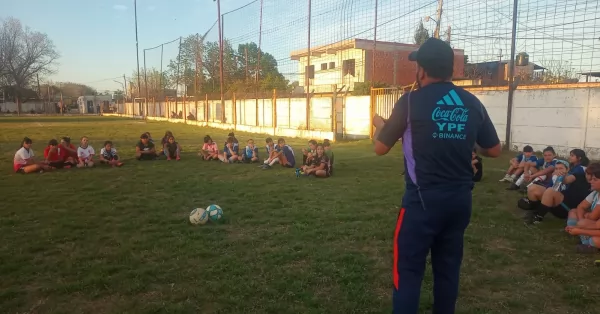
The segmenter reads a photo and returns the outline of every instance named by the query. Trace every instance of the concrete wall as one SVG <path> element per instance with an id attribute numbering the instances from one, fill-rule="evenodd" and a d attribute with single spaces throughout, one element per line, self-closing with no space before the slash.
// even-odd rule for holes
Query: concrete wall
<path id="1" fill-rule="evenodd" d="M 50 106 L 42 101 L 29 101 L 21 104 L 21 113 L 29 113 L 33 110 L 37 113 L 56 113 L 56 108 L 53 102 Z M 4 102 L 0 104 L 0 111 L 3 113 L 17 113 L 17 104 L 14 102 Z"/>

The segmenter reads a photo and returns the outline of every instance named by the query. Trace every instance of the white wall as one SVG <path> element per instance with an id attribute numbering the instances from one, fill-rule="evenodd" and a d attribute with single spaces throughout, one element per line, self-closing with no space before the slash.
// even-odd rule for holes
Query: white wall
<path id="1" fill-rule="evenodd" d="M 369 136 L 370 132 L 370 96 L 355 96 L 351 97 L 347 97 L 345 102 L 344 119 L 344 133 L 348 138 L 352 139 Z"/>
<path id="2" fill-rule="evenodd" d="M 364 50 L 360 49 L 351 48 L 331 53 L 325 53 L 321 55 L 311 55 L 310 65 L 314 65 L 315 69 L 315 78 L 311 80 L 311 92 L 314 88 L 316 92 L 332 92 L 331 85 L 336 84 L 340 87 L 343 85 L 350 86 L 352 91 L 355 82 L 364 82 L 365 78 L 364 67 Z M 355 59 L 355 76 L 347 75 L 342 78 L 342 70 L 343 60 Z M 300 75 L 298 76 L 299 86 L 306 87 L 304 72 L 307 62 L 307 57 L 301 57 L 298 63 L 298 67 Z M 335 62 L 335 69 L 321 70 L 321 64 L 326 62 L 329 66 L 329 62 Z"/>
<path id="3" fill-rule="evenodd" d="M 553 146 L 559 155 L 566 156 L 572 148 L 583 148 L 592 159 L 600 159 L 600 87 L 580 88 L 551 88 L 533 89 L 522 88 L 515 91 L 512 119 L 511 140 L 513 150 L 521 149 L 525 145 L 531 145 L 536 150 L 542 150 L 547 146 Z M 306 98 L 280 98 L 276 100 L 276 110 L 277 128 L 273 122 L 273 99 L 258 99 L 258 125 L 256 125 L 256 99 L 236 99 L 237 125 L 233 125 L 233 103 L 225 100 L 226 123 L 222 123 L 220 113 L 220 101 L 208 101 L 209 121 L 203 121 L 205 101 L 198 101 L 198 121 L 188 121 L 187 123 L 214 127 L 285 136 L 291 136 L 320 139 L 333 139 L 332 124 L 333 124 L 332 97 L 312 97 L 311 101 L 310 130 L 306 130 Z M 350 96 L 345 98 L 345 105 L 343 117 L 344 137 L 351 139 L 368 137 L 370 129 L 370 96 Z M 502 142 L 504 142 L 506 129 L 508 90 L 484 90 L 480 88 L 471 90 L 484 104 Z M 165 108 L 175 111 L 174 102 L 168 103 L 149 104 L 149 112 L 151 116 L 159 111 L 163 114 L 157 120 L 165 118 Z M 138 115 L 131 104 L 119 107 L 119 113 L 131 116 Z M 186 105 L 186 112 L 196 112 L 196 105 L 189 101 Z M 173 122 L 184 122 L 183 119 L 168 119 Z M 183 106 L 179 101 L 178 110 L 182 110 Z"/>
<path id="4" fill-rule="evenodd" d="M 540 150 L 549 145 L 553 146 L 559 155 L 566 156 L 572 148 L 584 149 L 590 157 L 596 159 L 600 158 L 600 120 L 600 88 L 587 88 L 580 89 L 528 90 L 519 90 L 515 93 L 511 135 L 513 147 L 510 149 L 516 149 L 526 145 L 531 145 L 536 150 Z"/>
<path id="5" fill-rule="evenodd" d="M 52 107 L 47 106 L 43 101 L 29 101 L 21 104 L 21 113 L 28 114 L 32 109 L 37 113 L 39 112 L 56 113 L 54 103 L 52 103 Z M 7 111 L 13 112 L 17 112 L 17 104 L 14 102 L 4 102 L 0 104 L 0 109 L 3 113 L 7 113 Z"/>
<path id="6" fill-rule="evenodd" d="M 542 89 L 519 89 L 515 91 L 513 107 L 511 134 L 511 150 L 518 150 L 526 145 L 530 145 L 538 152 L 548 146 L 552 146 L 560 156 L 568 156 L 570 150 L 576 148 L 584 149 L 591 159 L 600 159 L 600 88 L 575 88 L 553 89 L 544 88 Z M 345 117 L 344 127 L 346 136 L 352 138 L 369 134 L 370 96 L 365 96 L 346 98 Z M 508 101 L 508 91 L 490 91 L 472 90 L 471 92 L 482 101 L 494 125 L 501 141 L 505 142 Z"/>

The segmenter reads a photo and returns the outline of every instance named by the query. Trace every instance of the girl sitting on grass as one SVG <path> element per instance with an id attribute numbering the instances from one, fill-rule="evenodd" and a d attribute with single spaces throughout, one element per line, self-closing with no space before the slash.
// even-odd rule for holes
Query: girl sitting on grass
<path id="1" fill-rule="evenodd" d="M 533 179 L 530 184 L 527 185 L 527 197 L 523 198 L 518 201 L 518 207 L 522 209 L 536 211 L 541 204 L 541 200 L 544 193 L 548 188 L 553 186 L 559 174 L 566 173 L 569 169 L 569 163 L 563 160 L 552 159 L 552 166 L 534 173 L 536 179 Z M 552 172 L 547 171 L 552 168 Z M 554 174 L 550 177 L 550 173 Z"/>
<path id="2" fill-rule="evenodd" d="M 577 245 L 576 250 L 580 253 L 598 253 L 600 245 L 600 207 L 598 202 L 600 190 L 600 164 L 595 163 L 586 168 L 586 173 L 590 181 L 592 192 L 587 196 L 585 200 L 581 202 L 577 208 L 569 213 L 568 225 L 565 229 L 569 234 L 580 237 L 581 244 Z"/>
<path id="3" fill-rule="evenodd" d="M 21 143 L 20 149 L 15 153 L 13 161 L 13 170 L 17 173 L 26 173 L 41 172 L 45 170 L 51 170 L 50 166 L 46 165 L 43 163 L 36 163 L 34 158 L 35 154 L 31 148 L 32 144 L 32 140 L 26 136 Z"/>
<path id="4" fill-rule="evenodd" d="M 218 160 L 219 158 L 219 153 L 217 144 L 216 144 L 208 134 L 204 138 L 204 143 L 199 155 L 203 157 L 203 160 Z"/>
<path id="5" fill-rule="evenodd" d="M 170 135 L 167 142 L 164 146 L 164 150 L 166 157 L 167 155 L 167 160 L 171 160 L 174 159 L 178 161 L 180 160 L 180 154 L 181 148 L 179 144 L 175 141 L 174 136 Z"/>
<path id="6" fill-rule="evenodd" d="M 47 146 L 44 151 L 45 162 L 52 168 L 60 169 L 63 168 L 70 168 L 70 165 L 65 164 L 64 158 L 61 153 L 57 139 L 52 139 Z"/>
<path id="7" fill-rule="evenodd" d="M 512 183 L 510 187 L 506 190 L 519 190 L 522 184 L 531 182 L 539 178 L 538 180 L 544 181 L 548 180 L 547 175 L 553 173 L 556 159 L 556 154 L 553 147 L 549 146 L 543 150 L 543 159 L 538 159 L 535 162 L 530 159 L 530 161 L 524 164 L 524 172 L 519 178 L 516 182 Z"/>
<path id="8" fill-rule="evenodd" d="M 586 156 L 584 151 L 580 149 L 575 149 L 570 152 L 569 162 L 571 167 L 566 169 L 560 165 L 560 161 L 557 161 L 555 175 L 563 178 L 564 189 L 557 191 L 551 188 L 546 189 L 541 198 L 541 203 L 536 211 L 531 212 L 526 215 L 525 220 L 525 224 L 536 224 L 541 223 L 545 215 L 550 212 L 555 216 L 561 219 L 569 218 L 568 225 L 575 225 L 577 221 L 576 211 L 571 209 L 575 208 L 584 201 L 590 190 L 590 185 L 589 180 L 591 177 L 590 173 L 600 170 L 600 164 L 596 164 L 587 168 L 585 167 L 589 164 L 589 160 Z"/>
<path id="9" fill-rule="evenodd" d="M 239 159 L 234 147 L 234 138 L 230 136 L 227 140 L 227 141 L 223 150 L 223 153 L 219 155 L 219 160 L 220 160 L 225 163 L 233 163 L 238 161 Z"/>
<path id="10" fill-rule="evenodd" d="M 95 154 L 93 147 L 89 145 L 89 139 L 85 136 L 81 138 L 81 143 L 78 149 L 77 148 L 78 159 L 78 163 L 77 167 L 79 168 L 86 167 L 93 167 L 94 165 L 93 158 Z"/>
<path id="11" fill-rule="evenodd" d="M 78 156 L 77 151 L 77 147 L 71 143 L 70 137 L 63 137 L 60 144 L 59 149 L 61 154 L 64 158 L 64 161 L 74 167 L 77 163 Z"/>
<path id="12" fill-rule="evenodd" d="M 113 143 L 110 141 L 105 141 L 104 146 L 101 150 L 99 158 L 100 162 L 100 163 L 107 164 L 113 167 L 120 167 L 124 164 L 119 160 L 119 156 L 117 154 L 117 150 L 113 147 Z"/>
<path id="13" fill-rule="evenodd" d="M 272 138 L 268 137 L 267 139 L 266 137 L 266 153 L 267 157 L 264 161 L 264 164 L 259 167 L 263 167 L 266 165 L 271 165 L 278 162 L 277 152 L 279 151 L 278 146 L 279 145 L 275 144 Z"/>
<path id="14" fill-rule="evenodd" d="M 161 140 L 161 145 L 160 147 L 161 151 L 157 154 L 160 155 L 164 153 L 166 157 L 166 153 L 165 146 L 168 142 L 168 140 L 170 136 L 174 136 L 172 132 L 170 131 L 166 131 L 164 136 Z"/>
<path id="15" fill-rule="evenodd" d="M 313 155 L 311 159 L 311 164 L 307 166 L 307 165 L 302 166 L 302 169 L 305 175 L 315 175 L 316 177 L 320 177 L 325 178 L 330 176 L 329 168 L 330 164 L 330 160 L 324 152 L 324 148 L 323 144 L 316 144 L 316 154 Z"/>
<path id="16" fill-rule="evenodd" d="M 254 141 L 252 138 L 247 141 L 247 145 L 244 150 L 243 155 L 243 156 L 239 159 L 245 163 L 252 163 L 259 162 L 258 147 L 255 146 Z"/>

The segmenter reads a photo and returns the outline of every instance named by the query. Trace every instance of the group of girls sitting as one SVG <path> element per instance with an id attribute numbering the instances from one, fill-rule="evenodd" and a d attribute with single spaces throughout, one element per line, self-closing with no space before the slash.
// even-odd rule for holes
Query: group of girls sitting
<path id="1" fill-rule="evenodd" d="M 204 143 L 199 154 L 204 160 L 217 160 L 227 164 L 238 163 L 261 163 L 260 152 L 253 139 L 249 139 L 245 148 L 241 149 L 238 140 L 233 133 L 229 133 L 226 141 L 223 146 L 223 150 L 219 150 L 218 146 L 214 140 L 207 134 L 204 138 Z M 310 140 L 308 148 L 302 149 L 303 155 L 303 162 L 301 166 L 297 168 L 298 172 L 307 176 L 312 175 L 320 177 L 328 177 L 332 175 L 333 165 L 333 154 L 329 140 L 324 140 L 324 144 L 319 144 L 314 140 Z M 284 138 L 279 138 L 276 144 L 272 138 L 266 138 L 265 157 L 259 167 L 266 170 L 277 164 L 287 168 L 296 168 L 296 157 L 293 148 L 287 144 Z"/>
<path id="2" fill-rule="evenodd" d="M 93 167 L 97 162 L 114 167 L 119 167 L 123 165 L 112 142 L 106 141 L 96 162 L 94 148 L 90 145 L 87 137 L 82 137 L 78 148 L 71 144 L 70 137 L 62 137 L 60 145 L 56 139 L 51 139 L 44 152 L 44 160 L 38 162 L 34 160 L 35 155 L 31 147 L 32 139 L 25 137 L 21 144 L 21 148 L 14 155 L 14 171 L 20 173 L 27 173 L 47 171 L 52 169 Z M 260 163 L 259 149 L 251 138 L 240 154 L 239 142 L 233 133 L 230 132 L 221 152 L 211 137 L 207 135 L 204 139 L 204 144 L 199 154 L 203 160 L 218 160 L 225 163 Z M 333 166 L 333 155 L 330 142 L 326 139 L 322 145 L 311 139 L 307 148 L 303 149 L 303 165 L 296 169 L 303 174 L 324 177 L 332 176 Z M 157 150 L 150 133 L 146 132 L 142 134 L 135 147 L 135 158 L 140 161 L 147 160 L 155 160 L 163 156 L 168 160 L 181 160 L 181 147 L 171 131 L 167 131 L 161 141 L 161 148 Z M 293 148 L 285 143 L 285 139 L 279 138 L 277 144 L 270 138 L 266 138 L 266 156 L 260 167 L 264 169 L 270 169 L 273 165 L 278 163 L 287 168 L 295 168 L 297 163 Z"/>
<path id="3" fill-rule="evenodd" d="M 531 146 L 525 146 L 520 154 L 510 161 L 510 166 L 505 176 L 500 181 L 510 182 L 511 186 L 507 190 L 522 190 L 526 192 L 526 196 L 518 201 L 517 206 L 526 211 L 524 221 L 526 225 L 542 223 L 545 216 L 549 213 L 560 219 L 566 220 L 566 230 L 570 235 L 579 236 L 576 251 L 582 253 L 598 253 L 600 246 L 600 207 L 598 203 L 598 194 L 600 190 L 600 163 L 591 163 L 582 149 L 572 149 L 567 160 L 558 159 L 552 146 L 544 149 L 542 158 L 538 159 L 535 155 Z"/>
<path id="4" fill-rule="evenodd" d="M 81 168 L 86 167 L 93 167 L 95 163 L 94 157 L 96 152 L 89 144 L 89 139 L 85 136 L 81 138 L 79 147 L 75 147 L 71 142 L 70 137 L 63 137 L 60 143 L 55 139 L 51 139 L 44 151 L 44 161 L 35 161 L 35 154 L 31 147 L 33 142 L 30 138 L 26 137 L 22 140 L 20 149 L 15 154 L 13 161 L 13 170 L 18 173 L 26 173 L 41 172 L 56 169 L 67 169 L 73 167 Z M 105 141 L 100 153 L 98 162 L 109 165 L 113 167 L 119 167 L 123 165 L 119 158 L 115 149 L 111 141 Z"/>

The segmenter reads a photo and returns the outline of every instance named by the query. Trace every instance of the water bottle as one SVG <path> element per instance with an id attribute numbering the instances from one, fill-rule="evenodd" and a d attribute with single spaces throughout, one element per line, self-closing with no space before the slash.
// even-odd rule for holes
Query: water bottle
<path id="1" fill-rule="evenodd" d="M 564 184 L 563 183 L 564 176 L 559 176 L 555 181 L 555 182 L 552 188 L 555 191 L 561 191 L 563 187 Z"/>
<path id="2" fill-rule="evenodd" d="M 300 177 L 300 171 L 301 169 L 300 168 L 296 168 L 295 171 L 296 176 L 297 178 Z"/>

